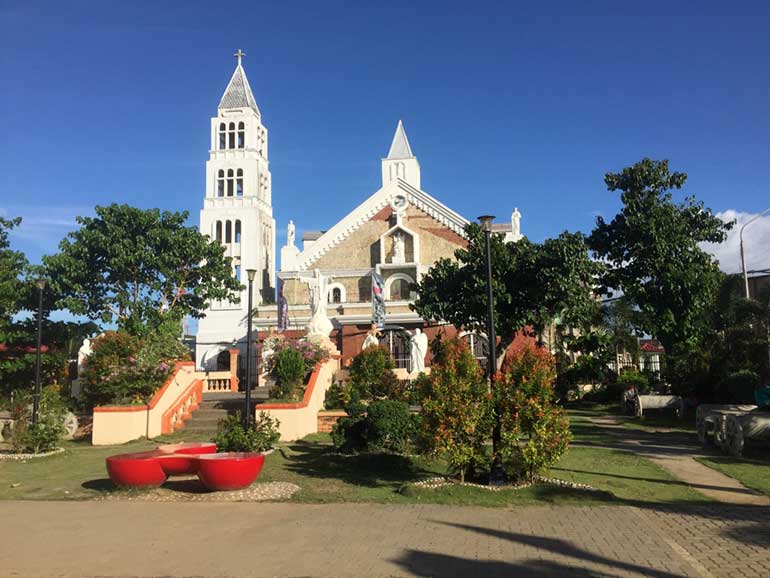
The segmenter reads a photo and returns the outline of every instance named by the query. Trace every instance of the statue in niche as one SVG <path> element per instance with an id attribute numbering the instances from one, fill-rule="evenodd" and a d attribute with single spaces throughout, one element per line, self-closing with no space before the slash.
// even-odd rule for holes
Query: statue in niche
<path id="1" fill-rule="evenodd" d="M 290 220 L 287 227 L 287 245 L 294 246 L 295 242 L 295 226 L 292 219 Z"/>
<path id="2" fill-rule="evenodd" d="M 416 328 L 410 339 L 410 347 L 411 369 L 411 373 L 419 373 L 425 371 L 425 358 L 427 354 L 428 346 L 428 337 L 422 332 L 420 328 Z"/>
<path id="3" fill-rule="evenodd" d="M 405 255 L 405 243 L 403 234 L 400 232 L 396 232 L 392 238 L 393 246 L 392 263 L 397 264 L 402 264 L 406 262 Z"/>

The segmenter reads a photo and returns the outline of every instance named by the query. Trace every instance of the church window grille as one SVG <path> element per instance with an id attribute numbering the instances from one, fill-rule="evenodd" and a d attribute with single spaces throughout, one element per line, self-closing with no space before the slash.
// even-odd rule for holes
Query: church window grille
<path id="1" fill-rule="evenodd" d="M 217 185 L 217 197 L 224 197 L 225 185 L 225 175 L 224 170 L 220 169 L 218 172 Z"/>
<path id="2" fill-rule="evenodd" d="M 231 243 L 232 241 L 232 222 L 228 220 L 227 222 L 226 220 L 225 231 L 225 243 Z"/>
<path id="3" fill-rule="evenodd" d="M 243 169 L 237 169 L 236 190 L 236 196 L 243 196 Z"/>
<path id="4" fill-rule="evenodd" d="M 388 349 L 393 359 L 395 367 L 406 369 L 409 373 L 411 370 L 411 364 L 409 336 L 403 329 L 387 329 L 381 333 L 378 343 Z"/>
<path id="5" fill-rule="evenodd" d="M 336 287 L 334 288 L 333 288 L 330 296 L 331 298 L 331 302 L 336 304 L 341 303 L 341 292 L 340 288 Z"/>
<path id="6" fill-rule="evenodd" d="M 217 221 L 215 231 L 216 241 L 221 243 L 222 239 L 222 223 L 221 221 Z"/>
<path id="7" fill-rule="evenodd" d="M 227 196 L 231 198 L 234 194 L 235 178 L 233 169 L 228 169 L 227 174 Z"/>
<path id="8" fill-rule="evenodd" d="M 238 148 L 241 149 L 245 147 L 245 127 L 243 122 L 239 122 L 238 127 L 238 133 L 237 137 L 238 141 Z"/>
<path id="9" fill-rule="evenodd" d="M 226 127 L 225 123 L 220 123 L 219 128 L 219 144 L 218 149 L 222 150 L 226 148 Z"/>
<path id="10" fill-rule="evenodd" d="M 235 224 L 235 243 L 240 243 L 241 241 L 241 221 L 236 219 Z"/>
<path id="11" fill-rule="evenodd" d="M 487 337 L 476 333 L 467 333 L 461 336 L 462 341 L 466 343 L 476 359 L 479 363 L 484 371 L 486 372 L 489 349 Z"/>

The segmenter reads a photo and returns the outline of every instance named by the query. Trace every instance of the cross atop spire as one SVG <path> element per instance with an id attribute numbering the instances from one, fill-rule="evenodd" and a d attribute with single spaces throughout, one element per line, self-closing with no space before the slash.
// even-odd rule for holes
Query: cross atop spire
<path id="1" fill-rule="evenodd" d="M 234 55 L 237 59 L 237 65 L 219 104 L 219 109 L 238 108 L 251 108 L 258 116 L 260 113 L 244 70 L 242 66 L 242 58 L 246 55 L 240 48 Z"/>

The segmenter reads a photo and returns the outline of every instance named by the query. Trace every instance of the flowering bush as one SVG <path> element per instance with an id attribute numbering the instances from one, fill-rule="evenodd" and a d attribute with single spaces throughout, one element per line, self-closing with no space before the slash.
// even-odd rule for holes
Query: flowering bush
<path id="1" fill-rule="evenodd" d="M 422 417 L 421 434 L 424 451 L 440 455 L 446 459 L 451 469 L 458 473 L 463 483 L 467 474 L 478 467 L 486 467 L 489 459 L 484 446 L 490 434 L 492 426 L 491 398 L 479 364 L 467 346 L 457 338 L 441 341 L 430 375 L 420 383 L 422 399 Z"/>
<path id="2" fill-rule="evenodd" d="M 173 372 L 176 361 L 188 357 L 189 352 L 170 331 L 159 331 L 142 338 L 138 338 L 121 331 L 109 331 L 94 340 L 92 353 L 88 356 L 82 378 L 84 401 L 88 407 L 109 404 L 140 404 L 148 402 L 151 397 L 163 384 Z"/>
<path id="3" fill-rule="evenodd" d="M 284 400 L 293 400 L 300 399 L 304 393 L 304 388 L 309 376 L 317 364 L 324 361 L 328 358 L 328 352 L 317 344 L 305 339 L 277 339 L 272 342 L 273 353 L 266 359 L 266 369 L 274 379 L 275 383 L 270 392 L 271 397 Z"/>
<path id="4" fill-rule="evenodd" d="M 531 479 L 542 469 L 552 466 L 566 450 L 570 440 L 569 423 L 562 409 L 554 405 L 555 359 L 547 350 L 528 343 L 508 352 L 501 371 L 496 378 L 496 405 L 500 413 L 502 432 L 502 458 L 509 475 L 516 478 L 527 477 Z"/>

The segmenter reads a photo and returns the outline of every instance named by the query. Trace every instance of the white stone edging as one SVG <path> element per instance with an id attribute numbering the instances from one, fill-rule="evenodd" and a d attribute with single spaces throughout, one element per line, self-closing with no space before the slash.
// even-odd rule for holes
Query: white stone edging
<path id="1" fill-rule="evenodd" d="M 437 489 L 447 486 L 452 485 L 472 487 L 494 492 L 506 490 L 518 490 L 527 488 L 537 483 L 541 483 L 574 489 L 578 489 L 595 492 L 600 491 L 590 485 L 537 475 L 533 481 L 527 481 L 514 484 L 497 485 L 497 486 L 467 482 L 460 482 L 454 479 L 443 476 L 439 476 L 408 484 L 416 487 L 430 489 Z"/>
<path id="2" fill-rule="evenodd" d="M 34 454 L 5 453 L 0 453 L 0 461 L 19 461 L 37 458 L 49 457 L 50 456 L 65 452 L 65 448 L 60 447 L 50 451 Z"/>

